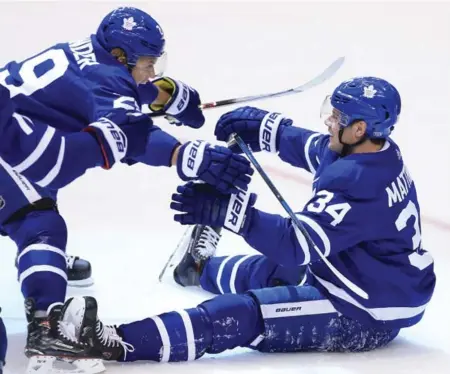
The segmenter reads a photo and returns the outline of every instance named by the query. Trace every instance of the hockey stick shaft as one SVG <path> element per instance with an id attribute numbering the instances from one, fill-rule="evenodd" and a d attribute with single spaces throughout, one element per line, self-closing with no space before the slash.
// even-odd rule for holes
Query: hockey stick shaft
<path id="1" fill-rule="evenodd" d="M 306 229 L 287 203 L 254 156 L 251 150 L 241 138 L 237 135 L 233 133 L 231 141 L 236 143 L 248 158 L 270 189 L 274 194 L 293 222 L 305 237 L 309 245 L 314 248 L 314 249 L 334 274 L 350 289 L 356 294 L 364 299 L 368 299 L 368 294 L 363 290 L 348 279 L 334 267 L 316 245 Z"/>
<path id="2" fill-rule="evenodd" d="M 320 74 L 309 81 L 299 86 L 273 93 L 261 94 L 247 96 L 227 99 L 202 104 L 198 107 L 202 109 L 206 109 L 229 105 L 239 103 L 249 102 L 258 100 L 278 97 L 303 92 L 320 84 L 332 77 L 339 69 L 345 61 L 345 57 L 339 57 Z M 154 117 L 164 116 L 166 113 L 161 113 L 150 113 L 149 116 Z"/>

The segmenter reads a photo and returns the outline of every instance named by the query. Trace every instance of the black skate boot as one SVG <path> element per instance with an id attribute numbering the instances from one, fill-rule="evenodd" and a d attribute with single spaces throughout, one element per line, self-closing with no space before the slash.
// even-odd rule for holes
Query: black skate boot
<path id="1" fill-rule="evenodd" d="M 102 373 L 105 369 L 103 363 L 97 358 L 93 356 L 91 347 L 88 343 L 89 339 L 93 340 L 94 336 L 94 329 L 85 329 L 82 334 L 77 334 L 83 338 L 82 340 L 76 335 L 77 326 L 68 320 L 63 318 L 67 305 L 58 304 L 50 307 L 47 316 L 36 316 L 36 312 L 33 299 L 25 299 L 25 305 L 28 323 L 28 332 L 25 353 L 30 360 L 28 366 L 27 373 L 45 374 L 56 373 L 84 373 L 89 374 Z M 96 315 L 97 309 L 86 304 L 84 307 L 83 320 L 86 326 L 93 324 L 96 319 Z"/>
<path id="2" fill-rule="evenodd" d="M 160 276 L 160 281 L 168 274 L 172 273 L 173 278 L 175 282 L 182 286 L 200 286 L 200 277 L 204 267 L 209 258 L 214 257 L 220 237 L 220 228 L 216 229 L 205 225 L 193 225 L 188 228 L 176 250 L 169 259 Z"/>
<path id="3" fill-rule="evenodd" d="M 86 260 L 79 258 L 81 257 L 75 256 L 67 255 L 67 267 L 68 285 L 72 287 L 88 287 L 93 285 L 92 272 L 91 264 Z"/>
<path id="4" fill-rule="evenodd" d="M 112 325 L 106 325 L 98 319 L 97 310 L 97 303 L 94 297 L 86 296 L 84 297 L 76 297 L 69 299 L 66 303 L 67 307 L 64 311 L 63 319 L 71 319 L 79 328 L 76 332 L 78 339 L 91 347 L 91 354 L 98 358 L 110 361 L 126 359 L 126 353 L 134 351 L 134 347 L 130 344 L 124 342 L 117 327 Z M 83 306 L 84 304 L 92 306 L 91 314 L 92 316 L 95 304 L 96 317 L 93 321 L 91 317 L 87 318 L 83 315 L 87 312 Z M 86 335 L 85 331 L 89 331 Z M 69 315 L 74 317 L 68 317 Z M 91 335 L 91 330 L 93 334 Z"/>

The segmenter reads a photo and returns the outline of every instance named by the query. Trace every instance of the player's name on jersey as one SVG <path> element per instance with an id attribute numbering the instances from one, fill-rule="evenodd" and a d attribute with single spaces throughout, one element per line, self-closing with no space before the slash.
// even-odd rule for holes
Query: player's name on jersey
<path id="1" fill-rule="evenodd" d="M 413 181 L 405 165 L 404 165 L 402 170 L 395 180 L 391 182 L 390 186 L 386 187 L 386 191 L 388 196 L 388 204 L 391 208 L 395 203 L 403 201 L 408 194 L 411 185 L 412 185 Z"/>
<path id="2" fill-rule="evenodd" d="M 75 58 L 80 69 L 83 70 L 86 66 L 99 64 L 97 61 L 91 39 L 87 38 L 83 40 L 75 41 L 69 43 L 70 48 Z"/>

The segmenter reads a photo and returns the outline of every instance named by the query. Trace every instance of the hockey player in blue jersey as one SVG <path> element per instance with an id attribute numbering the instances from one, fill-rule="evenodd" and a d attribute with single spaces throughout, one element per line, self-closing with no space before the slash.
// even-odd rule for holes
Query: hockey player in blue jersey
<path id="1" fill-rule="evenodd" d="M 94 347 L 104 353 L 104 357 L 121 361 L 150 360 L 163 362 L 194 360 L 206 353 L 217 353 L 240 346 L 267 352 L 323 351 L 330 352 L 356 352 L 372 350 L 390 343 L 401 330 L 420 322 L 433 293 L 435 282 L 432 256 L 422 248 L 419 204 L 413 181 L 405 165 L 399 148 L 390 136 L 399 118 L 401 107 L 400 95 L 394 86 L 385 80 L 372 77 L 350 79 L 340 84 L 326 100 L 322 109 L 329 134 L 325 135 L 294 126 L 291 119 L 253 107 L 239 108 L 219 118 L 215 134 L 221 141 L 236 133 L 256 152 L 262 150 L 277 153 L 282 160 L 314 174 L 313 196 L 297 215 L 318 248 L 314 247 L 290 219 L 255 208 L 256 194 L 244 192 L 234 195 L 224 194 L 207 185 L 189 183 L 178 188 L 171 206 L 176 211 L 175 220 L 186 225 L 198 224 L 174 257 L 182 257 L 172 275 L 183 286 L 200 285 L 203 289 L 219 295 L 193 308 L 166 313 L 139 321 L 118 326 L 106 326 L 97 319 Z M 223 227 L 239 235 L 262 255 L 217 257 L 211 256 L 219 237 L 210 227 Z M 69 301 L 68 309 L 73 314 L 86 304 L 96 309 L 95 300 L 87 296 L 83 301 Z"/>
<path id="2" fill-rule="evenodd" d="M 85 357 L 86 351 L 66 337 L 68 332 L 58 326 L 67 286 L 66 255 L 67 227 L 57 208 L 57 191 L 79 177 L 87 170 L 94 167 L 109 169 L 118 161 L 131 165 L 138 162 L 154 166 L 175 166 L 179 177 L 184 181 L 200 179 L 226 193 L 247 188 L 252 170 L 247 160 L 224 147 L 213 146 L 203 141 L 192 141 L 182 144 L 175 138 L 154 125 L 149 117 L 141 112 L 141 107 L 148 104 L 151 110 L 164 112 L 172 117 L 171 121 L 197 128 L 203 125 L 205 119 L 199 107 L 200 99 L 198 92 L 182 82 L 166 77 L 155 77 L 163 72 L 158 67 L 165 55 L 165 41 L 162 28 L 152 17 L 137 8 L 117 8 L 104 18 L 95 34 L 84 40 L 58 44 L 22 62 L 9 62 L 0 72 L 0 134 L 0 179 L 1 183 L 0 230 L 17 244 L 19 281 L 25 298 L 28 323 L 28 338 L 25 352 L 29 356 L 41 355 Z"/>

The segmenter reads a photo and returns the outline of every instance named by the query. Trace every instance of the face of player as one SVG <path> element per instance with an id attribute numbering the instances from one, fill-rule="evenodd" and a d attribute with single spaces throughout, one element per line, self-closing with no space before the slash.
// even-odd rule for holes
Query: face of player
<path id="1" fill-rule="evenodd" d="M 133 67 L 131 72 L 133 77 L 137 84 L 143 84 L 147 83 L 151 79 L 156 77 L 155 69 L 155 65 L 158 58 L 147 56 L 141 56 L 137 61 L 135 66 Z"/>
<path id="2" fill-rule="evenodd" d="M 136 64 L 133 68 L 131 72 L 133 77 L 137 84 L 143 84 L 147 83 L 151 79 L 163 76 L 165 70 L 167 65 L 167 52 L 164 52 L 160 57 L 142 56 L 137 60 Z"/>
<path id="3" fill-rule="evenodd" d="M 339 132 L 341 128 L 340 119 L 340 115 L 337 110 L 333 109 L 331 113 L 326 117 L 324 122 L 328 129 L 330 136 L 329 148 L 333 151 L 340 153 L 342 152 L 343 146 L 339 139 Z M 345 128 L 344 130 L 343 138 L 345 133 Z"/>
<path id="4" fill-rule="evenodd" d="M 325 121 L 330 137 L 329 149 L 338 153 L 341 154 L 345 143 L 346 144 L 354 144 L 358 142 L 364 135 L 366 130 L 366 125 L 364 121 L 358 121 L 354 123 L 349 126 L 343 128 L 341 139 L 339 139 L 339 133 L 342 128 L 340 119 L 338 111 L 333 111 L 332 115 L 327 119 Z"/>

